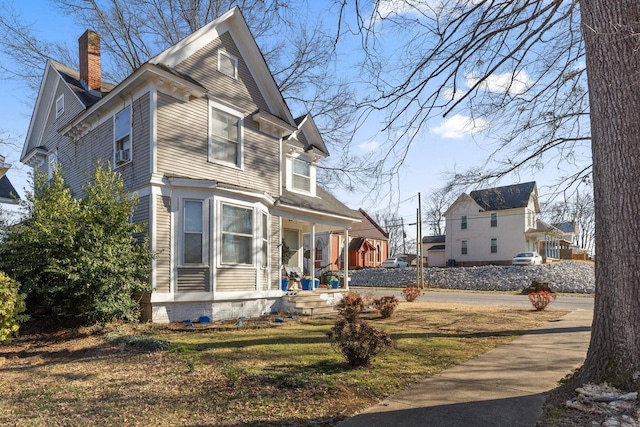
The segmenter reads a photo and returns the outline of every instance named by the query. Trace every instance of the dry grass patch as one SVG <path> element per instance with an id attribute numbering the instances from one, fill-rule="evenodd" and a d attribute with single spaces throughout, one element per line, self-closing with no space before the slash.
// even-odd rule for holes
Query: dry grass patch
<path id="1" fill-rule="evenodd" d="M 27 330 L 11 344 L 0 346 L 0 389 L 4 392 L 0 404 L 0 425 L 226 425 L 284 426 L 301 425 L 329 425 L 413 384 L 417 381 L 474 357 L 566 313 L 557 311 L 538 312 L 520 308 L 459 306 L 426 302 L 401 303 L 390 319 L 382 319 L 375 313 L 366 314 L 372 324 L 391 333 L 395 346 L 374 360 L 371 368 L 351 369 L 331 347 L 325 333 L 332 327 L 332 321 L 301 321 L 289 319 L 270 328 L 246 329 L 205 329 L 186 332 L 146 325 L 135 327 L 120 324 L 108 331 L 95 328 L 50 331 Z M 128 343 L 171 341 L 167 351 Z M 136 336 L 135 340 L 114 338 L 119 336 Z"/>

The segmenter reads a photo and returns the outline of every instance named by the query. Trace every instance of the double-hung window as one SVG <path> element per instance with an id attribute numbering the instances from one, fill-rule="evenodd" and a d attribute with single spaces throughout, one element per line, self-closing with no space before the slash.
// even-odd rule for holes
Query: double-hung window
<path id="1" fill-rule="evenodd" d="M 461 241 L 461 253 L 462 255 L 466 255 L 468 252 L 468 243 L 466 240 L 462 240 L 464 241 Z"/>
<path id="2" fill-rule="evenodd" d="M 114 128 L 114 163 L 117 165 L 125 164 L 131 161 L 132 150 L 131 135 L 131 107 L 128 107 L 116 114 Z"/>
<path id="3" fill-rule="evenodd" d="M 268 268 L 269 264 L 269 244 L 268 221 L 268 216 L 266 213 L 262 213 L 262 235 L 261 258 L 261 264 L 262 268 Z"/>
<path id="4" fill-rule="evenodd" d="M 208 156 L 210 162 L 220 162 L 236 166 L 241 168 L 242 133 L 241 129 L 242 121 L 240 117 L 230 114 L 217 108 L 211 107 L 210 116 L 210 132 Z"/>
<path id="5" fill-rule="evenodd" d="M 182 261 L 183 265 L 193 264 L 194 265 L 200 265 L 204 264 L 203 259 L 204 234 L 203 233 L 203 201 L 184 200 L 183 217 L 183 257 Z"/>
<path id="6" fill-rule="evenodd" d="M 304 160 L 298 159 L 293 159 L 293 171 L 292 184 L 294 189 L 306 192 L 311 192 L 311 171 L 310 164 Z"/>
<path id="7" fill-rule="evenodd" d="M 64 94 L 61 94 L 56 100 L 56 119 L 60 117 L 64 114 Z"/>
<path id="8" fill-rule="evenodd" d="M 465 215 L 464 214 L 461 218 L 461 229 L 467 229 L 467 216 Z"/>
<path id="9" fill-rule="evenodd" d="M 490 248 L 491 253 L 497 253 L 498 251 L 498 249 L 497 238 L 492 238 L 491 240 L 491 244 Z"/>
<path id="10" fill-rule="evenodd" d="M 497 227 L 497 213 L 491 213 L 490 222 L 490 226 L 493 227 Z"/>
<path id="11" fill-rule="evenodd" d="M 222 204 L 222 219 L 221 234 L 222 238 L 221 247 L 221 264 L 244 265 L 252 265 L 253 255 L 253 209 L 227 204 Z"/>
<path id="12" fill-rule="evenodd" d="M 57 151 L 54 151 L 48 155 L 48 170 L 47 168 L 48 176 L 49 181 L 53 176 L 54 172 L 58 169 Z"/>

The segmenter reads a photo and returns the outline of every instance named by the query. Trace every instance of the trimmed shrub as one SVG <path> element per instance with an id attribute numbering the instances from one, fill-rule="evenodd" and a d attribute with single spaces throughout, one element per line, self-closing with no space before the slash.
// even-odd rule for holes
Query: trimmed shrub
<path id="1" fill-rule="evenodd" d="M 421 290 L 415 287 L 407 287 L 403 289 L 402 294 L 405 299 L 407 302 L 411 302 L 418 298 L 422 293 Z"/>
<path id="2" fill-rule="evenodd" d="M 537 311 L 541 311 L 545 309 L 547 305 L 554 301 L 556 298 L 556 294 L 543 290 L 535 292 L 532 292 L 528 294 L 529 299 Z"/>
<path id="3" fill-rule="evenodd" d="M 14 336 L 17 336 L 19 328 L 19 323 L 26 321 L 29 317 L 22 314 L 25 310 L 25 295 L 19 293 L 19 283 L 0 272 L 0 343 L 8 341 Z"/>
<path id="4" fill-rule="evenodd" d="M 398 299 L 393 296 L 384 296 L 374 300 L 373 304 L 380 313 L 383 318 L 389 318 L 393 313 L 395 309 L 398 304 Z"/>
<path id="5" fill-rule="evenodd" d="M 357 321 L 352 322 L 343 317 L 337 320 L 333 328 L 329 331 L 328 335 L 334 347 L 346 358 L 348 364 L 353 367 L 360 367 L 370 365 L 372 359 L 378 354 L 392 346 L 392 341 L 389 334 L 371 326 L 365 322 Z"/>
<path id="6" fill-rule="evenodd" d="M 340 315 L 348 321 L 355 321 L 358 317 L 364 310 L 365 306 L 365 303 L 362 297 L 358 293 L 348 292 L 336 306 L 336 309 L 339 311 Z"/>

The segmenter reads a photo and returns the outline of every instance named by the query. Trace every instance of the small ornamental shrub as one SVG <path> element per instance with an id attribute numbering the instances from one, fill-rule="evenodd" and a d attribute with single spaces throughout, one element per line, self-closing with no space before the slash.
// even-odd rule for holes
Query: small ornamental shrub
<path id="1" fill-rule="evenodd" d="M 350 322 L 345 317 L 337 320 L 334 326 L 328 333 L 332 346 L 346 358 L 348 364 L 353 367 L 357 367 L 368 366 L 373 358 L 378 354 L 392 346 L 392 341 L 389 334 L 371 326 L 365 322 L 360 321 Z"/>
<path id="2" fill-rule="evenodd" d="M 373 303 L 375 307 L 380 313 L 383 318 L 389 318 L 392 314 L 398 304 L 398 299 L 393 296 L 384 296 L 380 298 L 375 299 Z"/>
<path id="3" fill-rule="evenodd" d="M 554 301 L 556 299 L 556 295 L 557 294 L 542 290 L 541 291 L 533 292 L 529 293 L 528 296 L 532 304 L 537 311 L 541 311 L 545 309 L 547 305 Z"/>
<path id="4" fill-rule="evenodd" d="M 402 294 L 405 299 L 407 302 L 411 302 L 418 298 L 421 294 L 421 290 L 415 287 L 407 287 L 403 289 Z"/>
<path id="5" fill-rule="evenodd" d="M 0 272 L 0 343 L 10 340 L 12 336 L 16 336 L 19 329 L 19 323 L 25 321 L 29 317 L 22 314 L 25 310 L 25 295 L 19 293 L 19 283 Z"/>
<path id="6" fill-rule="evenodd" d="M 358 293 L 348 292 L 336 306 L 336 309 L 339 311 L 340 315 L 348 321 L 355 321 L 358 317 L 364 310 L 365 306 L 365 303 L 362 297 Z"/>

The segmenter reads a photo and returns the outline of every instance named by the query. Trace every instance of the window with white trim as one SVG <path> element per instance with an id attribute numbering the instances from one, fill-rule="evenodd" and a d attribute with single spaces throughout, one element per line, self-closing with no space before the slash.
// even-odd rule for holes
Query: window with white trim
<path id="1" fill-rule="evenodd" d="M 233 265 L 253 265 L 253 245 L 254 239 L 253 230 L 253 209 L 227 204 L 222 204 L 221 246 L 221 263 Z"/>
<path id="2" fill-rule="evenodd" d="M 203 202 L 199 200 L 184 200 L 183 208 L 182 259 L 182 265 L 200 265 L 205 264 L 204 259 L 204 232 L 203 221 L 204 217 L 203 212 Z"/>
<path id="3" fill-rule="evenodd" d="M 465 215 L 464 214 L 461 218 L 461 229 L 467 229 L 467 216 Z"/>
<path id="4" fill-rule="evenodd" d="M 234 56 L 223 50 L 218 50 L 218 71 L 237 80 L 238 76 L 238 59 Z"/>
<path id="5" fill-rule="evenodd" d="M 307 192 L 311 192 L 311 170 L 310 163 L 300 159 L 293 159 L 293 166 L 292 185 L 294 189 Z"/>
<path id="6" fill-rule="evenodd" d="M 262 215 L 262 231 L 261 260 L 261 264 L 262 268 L 268 268 L 269 264 L 269 243 L 268 220 L 268 215 L 263 212 Z"/>
<path id="7" fill-rule="evenodd" d="M 242 119 L 239 117 L 211 106 L 210 113 L 210 130 L 208 154 L 209 161 L 214 162 L 219 162 L 236 166 L 241 168 L 242 138 Z"/>
<path id="8" fill-rule="evenodd" d="M 492 238 L 491 241 L 491 250 L 490 248 L 491 253 L 497 253 L 498 249 L 497 238 Z"/>
<path id="9" fill-rule="evenodd" d="M 493 227 L 497 227 L 497 213 L 491 213 L 490 220 L 490 226 Z"/>
<path id="10" fill-rule="evenodd" d="M 61 94 L 56 100 L 56 105 L 55 103 L 56 109 L 56 119 L 60 117 L 64 114 L 64 94 Z"/>
<path id="11" fill-rule="evenodd" d="M 56 150 L 48 155 L 47 164 L 47 169 L 48 177 L 49 181 L 53 176 L 53 173 L 58 169 L 57 152 Z"/>
<path id="12" fill-rule="evenodd" d="M 129 106 L 116 114 L 114 122 L 114 164 L 117 166 L 130 162 L 132 157 L 131 126 L 131 107 Z"/>
<path id="13" fill-rule="evenodd" d="M 468 243 L 466 240 L 462 240 L 464 241 L 461 241 L 461 254 L 464 255 L 468 254 Z"/>

